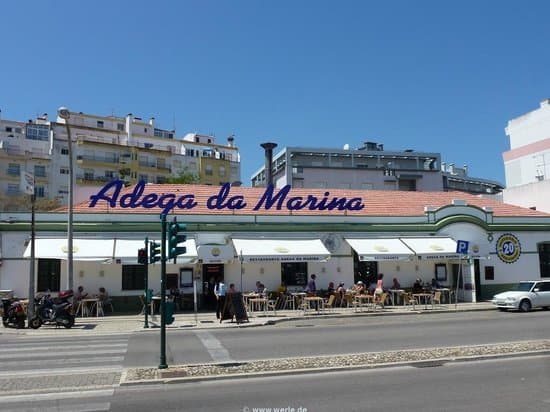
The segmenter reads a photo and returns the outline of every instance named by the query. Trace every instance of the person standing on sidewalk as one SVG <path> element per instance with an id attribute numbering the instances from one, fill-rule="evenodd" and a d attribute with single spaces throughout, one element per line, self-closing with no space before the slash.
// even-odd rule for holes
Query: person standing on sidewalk
<path id="1" fill-rule="evenodd" d="M 218 278 L 216 284 L 214 288 L 214 293 L 216 297 L 217 301 L 216 312 L 217 319 L 220 319 L 221 314 L 224 308 L 225 302 L 226 290 L 227 292 L 226 286 L 221 279 Z"/>

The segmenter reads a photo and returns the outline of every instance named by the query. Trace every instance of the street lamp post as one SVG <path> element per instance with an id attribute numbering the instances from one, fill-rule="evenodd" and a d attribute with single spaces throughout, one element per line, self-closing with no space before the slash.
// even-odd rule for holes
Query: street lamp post
<path id="1" fill-rule="evenodd" d="M 74 180 L 73 176 L 74 172 L 73 163 L 72 142 L 69 124 L 70 112 L 66 107 L 60 107 L 58 110 L 59 117 L 65 120 L 65 124 L 68 138 L 69 173 L 68 198 L 68 212 L 67 235 L 67 240 L 68 244 L 67 247 L 68 251 L 67 262 L 68 284 L 68 289 L 73 289 L 74 276 L 73 253 L 73 212 Z"/>

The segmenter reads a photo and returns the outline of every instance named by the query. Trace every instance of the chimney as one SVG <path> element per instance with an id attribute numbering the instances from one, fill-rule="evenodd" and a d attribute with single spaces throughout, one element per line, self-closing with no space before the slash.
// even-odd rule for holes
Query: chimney
<path id="1" fill-rule="evenodd" d="M 230 135 L 227 139 L 228 145 L 228 147 L 234 147 L 234 135 Z"/>
<path id="2" fill-rule="evenodd" d="M 265 151 L 265 170 L 266 182 L 266 186 L 273 185 L 272 168 L 273 149 L 278 146 L 276 143 L 267 142 L 260 145 Z"/>

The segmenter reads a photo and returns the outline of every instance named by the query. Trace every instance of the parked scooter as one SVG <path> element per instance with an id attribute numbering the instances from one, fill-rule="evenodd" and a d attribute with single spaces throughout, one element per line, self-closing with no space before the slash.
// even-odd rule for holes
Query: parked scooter
<path id="1" fill-rule="evenodd" d="M 56 299 L 53 298 L 48 294 L 43 295 L 39 300 L 35 299 L 37 302 L 35 314 L 29 321 L 29 328 L 38 329 L 44 324 L 53 324 L 57 326 L 62 326 L 66 328 L 71 328 L 75 322 L 75 317 L 73 313 L 73 303 L 70 301 L 73 296 L 73 290 L 68 290 L 66 291 L 61 291 Z"/>
<path id="2" fill-rule="evenodd" d="M 2 298 L 3 314 L 2 319 L 4 327 L 8 327 L 13 326 L 19 329 L 25 328 L 25 321 L 27 317 L 23 306 L 18 299 L 6 298 Z"/>

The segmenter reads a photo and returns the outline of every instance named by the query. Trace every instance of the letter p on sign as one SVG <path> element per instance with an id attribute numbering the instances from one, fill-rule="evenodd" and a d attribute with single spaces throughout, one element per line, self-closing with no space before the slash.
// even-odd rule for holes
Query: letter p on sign
<path id="1" fill-rule="evenodd" d="M 457 242 L 457 246 L 456 253 L 461 254 L 468 254 L 469 245 L 469 241 L 459 240 Z"/>

